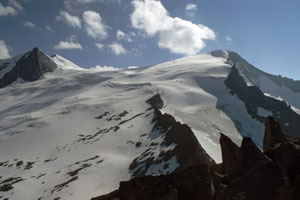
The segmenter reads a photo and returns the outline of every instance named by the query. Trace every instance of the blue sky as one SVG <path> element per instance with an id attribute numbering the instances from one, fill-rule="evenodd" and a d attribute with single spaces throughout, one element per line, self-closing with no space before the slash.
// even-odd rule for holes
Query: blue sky
<path id="1" fill-rule="evenodd" d="M 178 1 L 170 0 L 138 0 L 134 1 L 128 0 L 0 0 L 0 58 L 5 58 L 26 52 L 36 46 L 40 48 L 49 55 L 56 53 L 68 59 L 82 67 L 107 66 L 126 68 L 130 66 L 147 66 L 190 55 L 205 53 L 218 49 L 228 49 L 238 53 L 249 62 L 260 69 L 273 74 L 278 74 L 300 80 L 300 47 L 299 43 L 300 29 L 299 23 L 300 15 L 300 1 L 266 0 L 262 1 L 256 0 L 249 1 L 231 0 L 224 1 L 216 0 L 182 0 Z"/>

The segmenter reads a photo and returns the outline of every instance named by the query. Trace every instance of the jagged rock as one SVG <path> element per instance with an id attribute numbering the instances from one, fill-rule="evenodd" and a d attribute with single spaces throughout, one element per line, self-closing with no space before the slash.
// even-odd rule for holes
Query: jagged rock
<path id="1" fill-rule="evenodd" d="M 270 148 L 272 148 L 278 143 L 285 141 L 285 137 L 282 131 L 282 129 L 279 123 L 275 121 L 273 117 L 269 116 L 266 118 L 265 125 L 265 132 L 263 142 L 263 147 L 264 151 L 265 151 Z"/>
<path id="2" fill-rule="evenodd" d="M 282 124 L 289 124 L 283 127 L 283 131 L 287 133 L 289 136 L 296 137 L 300 137 L 300 116 L 295 112 L 291 108 L 285 101 L 278 100 L 274 98 L 267 96 L 256 86 L 248 86 L 244 79 L 240 74 L 238 68 L 233 64 L 231 71 L 224 83 L 229 88 L 232 95 L 236 95 L 239 99 L 243 101 L 248 112 L 252 118 L 256 119 L 262 123 L 265 123 L 266 117 L 258 115 L 258 108 L 262 108 L 267 111 L 271 112 L 275 119 Z"/>
<path id="3" fill-rule="evenodd" d="M 222 157 L 223 162 L 221 166 L 222 170 L 221 168 L 223 174 L 233 174 L 237 171 L 238 165 L 238 160 L 240 156 L 240 150 L 238 146 L 230 140 L 230 138 L 221 133 L 220 142 Z"/>
<path id="4" fill-rule="evenodd" d="M 264 156 L 262 152 L 255 144 L 252 140 L 252 139 L 248 137 L 244 137 L 241 144 L 240 151 L 240 156 L 239 163 L 240 161 L 239 168 L 239 174 L 243 174 L 243 173 L 252 169 L 255 168 L 257 163 L 262 162 L 267 162 L 270 160 L 265 156 Z"/>
<path id="5" fill-rule="evenodd" d="M 277 200 L 275 199 L 281 200 L 288 199 L 287 184 L 286 178 L 282 169 L 275 164 L 269 161 L 269 162 L 258 163 L 249 171 L 244 172 L 243 175 L 237 177 L 230 180 L 228 184 L 223 191 L 219 191 L 215 195 L 213 199 L 218 200 L 238 200 L 242 199 L 249 200 L 263 200 L 268 199 Z"/>
<path id="6" fill-rule="evenodd" d="M 290 194 L 288 190 L 288 184 L 286 174 L 281 168 L 264 155 L 261 150 L 257 147 L 249 137 L 244 137 L 240 148 L 238 148 L 227 136 L 221 135 L 220 142 L 222 151 L 222 155 L 225 154 L 222 164 L 225 173 L 230 173 L 229 177 L 224 176 L 226 180 L 217 181 L 213 178 L 216 188 L 221 188 L 214 194 L 213 199 L 218 200 L 234 200 L 247 199 L 251 200 L 253 199 L 257 200 L 270 198 L 271 199 L 285 199 Z M 222 188 L 217 184 L 222 184 L 220 183 L 227 185 Z"/>
<path id="7" fill-rule="evenodd" d="M 169 175 L 153 176 L 147 176 L 134 179 L 129 181 L 121 182 L 120 185 L 119 190 L 113 193 L 109 194 L 111 198 L 107 198 L 107 195 L 96 198 L 93 198 L 93 200 L 111 200 L 115 199 L 126 200 L 184 200 L 188 199 L 191 200 L 205 200 L 209 199 L 212 193 L 211 181 L 210 174 L 210 168 L 205 164 L 200 165 L 188 168 L 179 172 L 173 173 Z M 118 194 L 117 196 L 113 194 Z"/>
<path id="8" fill-rule="evenodd" d="M 294 188 L 293 189 L 292 196 L 292 200 L 299 200 L 300 198 L 300 176 L 298 175 L 296 179 Z"/>
<path id="9" fill-rule="evenodd" d="M 268 117 L 266 121 L 266 125 L 264 141 L 264 153 L 280 166 L 282 168 L 286 171 L 291 183 L 294 184 L 296 180 L 300 175 L 300 139 L 296 138 L 292 138 L 286 137 L 282 131 L 280 124 L 273 119 L 272 117 Z"/>
<path id="10" fill-rule="evenodd" d="M 37 80 L 44 74 L 48 72 L 53 72 L 57 67 L 57 65 L 46 55 L 39 49 L 38 48 L 34 48 L 31 52 L 29 52 L 19 59 L 16 64 L 11 71 L 7 72 L 0 80 L 0 88 L 2 88 L 10 84 L 15 81 L 19 78 L 23 79 L 25 81 L 33 81 Z"/>
<path id="11" fill-rule="evenodd" d="M 146 103 L 150 104 L 153 109 L 161 109 L 163 107 L 164 103 L 160 95 L 161 94 L 157 94 L 155 95 L 148 100 L 147 99 Z"/>
<path id="12" fill-rule="evenodd" d="M 226 136 L 221 133 L 220 142 L 222 151 L 223 163 L 219 164 L 214 164 L 210 166 L 206 164 L 199 165 L 183 169 L 169 175 L 153 176 L 142 177 L 125 182 L 121 182 L 119 190 L 114 192 L 111 198 L 104 198 L 108 196 L 103 196 L 96 200 L 111 200 L 115 199 L 126 200 L 130 199 L 139 200 L 157 199 L 166 200 L 196 199 L 215 200 L 264 200 L 268 199 L 277 200 L 300 200 L 300 139 L 287 137 L 283 134 L 279 124 L 272 118 L 267 118 L 266 125 L 266 150 L 263 152 L 254 144 L 251 138 L 244 137 L 240 148 Z"/>
<path id="13" fill-rule="evenodd" d="M 154 110 L 154 116 L 151 122 L 155 123 L 153 127 L 152 132 L 156 132 L 160 134 L 163 139 L 163 143 L 159 145 L 167 147 L 174 146 L 165 152 L 161 152 L 160 157 L 156 159 L 150 156 L 151 154 L 150 150 L 148 149 L 139 156 L 133 160 L 128 169 L 132 172 L 132 177 L 138 177 L 145 176 L 150 168 L 152 166 L 156 163 L 160 163 L 163 161 L 167 161 L 175 156 L 176 160 L 179 165 L 175 170 L 176 171 L 181 170 L 187 167 L 192 166 L 198 165 L 204 163 L 210 166 L 215 164 L 214 160 L 210 157 L 202 147 L 191 129 L 188 125 L 177 122 L 174 117 L 168 114 L 162 114 L 159 109 L 163 107 L 163 102 L 159 94 L 157 94 L 145 102 L 149 103 Z"/>

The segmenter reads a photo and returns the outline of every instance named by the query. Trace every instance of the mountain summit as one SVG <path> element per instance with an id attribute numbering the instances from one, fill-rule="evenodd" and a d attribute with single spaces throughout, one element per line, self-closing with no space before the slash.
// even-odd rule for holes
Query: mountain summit
<path id="1" fill-rule="evenodd" d="M 15 81 L 19 78 L 25 81 L 33 81 L 37 80 L 44 74 L 48 72 L 53 72 L 57 67 L 57 65 L 45 54 L 38 48 L 34 48 L 33 50 L 26 53 L 20 56 L 13 57 L 13 58 L 2 63 L 1 62 L 0 69 L 1 69 L 0 74 L 0 89 L 10 84 Z"/>
<path id="2" fill-rule="evenodd" d="M 211 53 L 183 58 L 147 67 L 141 67 L 136 69 L 100 72 L 81 68 L 70 61 L 58 55 L 50 57 L 36 48 L 31 51 L 8 60 L 0 60 L 0 97 L 0 197 L 12 199 L 86 199 L 108 193 L 119 187 L 119 182 L 146 175 L 161 175 L 183 170 L 197 164 L 213 165 L 222 161 L 222 157 L 219 139 L 221 132 L 239 147 L 244 137 L 250 137 L 259 148 L 263 149 L 264 122 L 269 114 L 282 125 L 282 131 L 292 136 L 299 137 L 300 123 L 300 92 L 299 81 L 268 74 L 254 67 L 237 54 L 230 51 L 219 50 Z M 200 160 L 198 155 L 202 155 Z"/>

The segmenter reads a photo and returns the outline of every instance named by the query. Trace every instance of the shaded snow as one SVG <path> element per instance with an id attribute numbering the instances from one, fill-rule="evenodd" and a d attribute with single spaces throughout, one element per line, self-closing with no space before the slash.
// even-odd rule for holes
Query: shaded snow
<path id="1" fill-rule="evenodd" d="M 15 66 L 18 60 L 26 54 L 20 54 L 22 55 L 15 56 L 10 59 L 4 60 L 6 61 L 2 60 L 3 64 L 5 62 L 9 62 L 9 63 L 4 69 L 0 70 L 0 79 L 8 72 L 12 70 Z"/>

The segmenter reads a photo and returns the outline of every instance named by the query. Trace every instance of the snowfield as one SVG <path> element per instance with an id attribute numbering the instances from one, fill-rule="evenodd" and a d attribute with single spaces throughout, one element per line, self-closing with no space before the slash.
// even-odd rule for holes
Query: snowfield
<path id="1" fill-rule="evenodd" d="M 117 71 L 99 72 L 83 69 L 62 57 L 57 55 L 52 58 L 59 68 L 53 73 L 48 74 L 38 81 L 30 82 L 18 81 L 0 90 L 0 187 L 12 183 L 13 189 L 6 191 L 0 191 L 0 199 L 8 198 L 12 200 L 52 199 L 56 198 L 78 200 L 86 199 L 110 192 L 119 187 L 119 181 L 128 180 L 132 176 L 129 166 L 132 161 L 150 147 L 152 148 L 154 156 L 158 156 L 163 147 L 151 147 L 152 142 L 160 143 L 160 137 L 155 137 L 152 131 L 153 125 L 152 121 L 153 115 L 146 101 L 158 92 L 165 103 L 161 111 L 174 116 L 176 120 L 186 124 L 191 127 L 200 144 L 217 163 L 222 161 L 219 142 L 220 131 L 230 137 L 235 143 L 240 144 L 243 136 L 250 136 L 258 145 L 262 144 L 264 125 L 249 115 L 244 104 L 238 97 L 231 95 L 224 82 L 230 72 L 232 66 L 226 62 L 228 55 L 226 51 L 219 51 L 212 54 L 199 55 L 180 59 L 152 66 Z M 300 110 L 300 93 L 294 93 L 283 87 L 279 88 L 270 80 L 261 75 L 259 79 L 260 87 L 264 92 L 274 96 L 279 96 L 290 103 L 296 111 Z M 155 175 L 170 173 L 176 169 L 178 164 L 175 156 L 168 161 L 151 167 L 147 173 Z M 18 57 L 11 60 L 8 66 L 0 71 L 0 78 L 12 68 Z M 257 84 L 247 73 L 243 72 L 250 84 Z M 258 113 L 263 116 L 269 113 L 261 108 Z M 165 164 L 170 166 L 164 169 Z"/>

